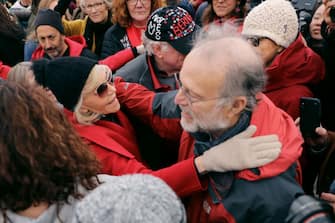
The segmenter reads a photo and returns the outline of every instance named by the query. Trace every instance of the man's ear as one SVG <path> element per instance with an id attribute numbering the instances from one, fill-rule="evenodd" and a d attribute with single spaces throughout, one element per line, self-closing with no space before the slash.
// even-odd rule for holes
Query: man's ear
<path id="1" fill-rule="evenodd" d="M 232 117 L 233 116 L 239 115 L 246 107 L 247 105 L 247 98 L 244 96 L 237 96 L 239 97 L 235 97 L 232 103 L 231 110 Z"/>
<path id="2" fill-rule="evenodd" d="M 163 57 L 162 52 L 162 46 L 159 44 L 154 44 L 152 45 L 153 53 L 156 57 L 161 58 Z"/>

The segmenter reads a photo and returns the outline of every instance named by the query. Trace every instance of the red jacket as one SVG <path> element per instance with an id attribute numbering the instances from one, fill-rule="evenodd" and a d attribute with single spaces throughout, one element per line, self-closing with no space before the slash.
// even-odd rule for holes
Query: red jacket
<path id="1" fill-rule="evenodd" d="M 5 79 L 7 79 L 7 76 L 10 69 L 10 67 L 6 65 L 5 66 L 1 60 L 0 62 L 0 78 Z"/>
<path id="2" fill-rule="evenodd" d="M 69 52 L 69 56 L 80 56 L 82 51 L 86 46 L 86 42 L 83 36 L 71 36 L 69 37 L 65 37 L 65 42 L 68 46 Z M 43 58 L 44 54 L 45 54 L 44 49 L 40 46 L 37 47 L 39 48 L 36 48 L 32 55 L 32 60 Z"/>
<path id="3" fill-rule="evenodd" d="M 112 71 L 115 71 L 127 62 L 133 59 L 134 55 L 131 48 L 129 48 L 121 51 L 115 54 L 104 59 L 99 61 L 99 64 L 107 65 Z M 86 42 L 83 36 L 71 36 L 69 37 L 65 37 L 65 41 L 69 48 L 69 56 L 81 56 L 81 54 L 84 48 L 86 48 Z M 41 46 L 40 46 L 33 52 L 32 56 L 32 60 L 43 58 L 45 52 Z"/>
<path id="4" fill-rule="evenodd" d="M 313 93 L 310 88 L 310 86 L 316 85 L 325 77 L 325 65 L 320 56 L 316 54 L 313 50 L 306 46 L 301 35 L 295 41 L 279 55 L 274 60 L 270 66 L 266 68 L 266 71 L 268 79 L 265 92 L 264 92 L 277 106 L 285 111 L 295 119 L 299 116 L 299 101 L 300 97 L 312 97 Z"/>
<path id="5" fill-rule="evenodd" d="M 189 198 L 187 207 L 188 217 L 188 222 L 249 222 L 279 222 L 283 222 L 289 207 L 296 193 L 302 192 L 301 188 L 295 180 L 296 174 L 295 166 L 302 151 L 302 146 L 303 141 L 299 131 L 295 125 L 291 117 L 281 110 L 276 107 L 265 95 L 259 94 L 259 102 L 252 114 L 251 123 L 257 126 L 257 130 L 254 136 L 273 134 L 277 134 L 283 146 L 279 157 L 274 161 L 264 166 L 258 168 L 258 173 L 248 170 L 237 172 L 235 176 L 235 183 L 228 197 L 224 198 L 222 203 L 216 204 L 213 203 L 207 191 L 194 194 Z M 171 115 L 177 108 L 171 104 L 167 106 L 173 109 L 164 108 L 164 104 L 158 104 L 163 101 L 156 98 L 162 96 L 145 89 L 139 85 L 122 82 L 120 79 L 116 79 L 115 84 L 120 102 L 122 105 L 142 120 L 153 127 L 162 136 L 167 138 L 171 137 L 174 138 L 179 136 L 180 138 L 179 162 L 193 156 L 193 152 L 194 138 L 184 131 L 180 137 L 179 127 L 177 115 Z"/>
<path id="6" fill-rule="evenodd" d="M 65 112 L 74 127 L 80 135 L 95 153 L 102 166 L 102 173 L 113 175 L 119 175 L 135 173 L 147 173 L 161 178 L 181 197 L 190 195 L 192 193 L 205 189 L 207 183 L 200 181 L 194 165 L 194 159 L 193 157 L 171 166 L 157 171 L 153 171 L 147 168 L 144 164 L 136 159 L 140 159 L 135 134 L 126 116 L 120 111 L 116 114 L 120 123 L 118 124 L 112 122 L 100 120 L 93 125 L 80 125 L 75 119 L 72 112 L 65 110 Z"/>
<path id="7" fill-rule="evenodd" d="M 273 184 L 276 184 L 276 179 L 272 178 L 274 182 L 261 186 L 253 185 L 248 182 L 274 177 L 284 173 L 297 161 L 301 154 L 303 141 L 299 131 L 296 127 L 292 120 L 287 114 L 276 108 L 273 104 L 266 96 L 262 95 L 261 100 L 252 114 L 251 123 L 257 126 L 257 130 L 254 136 L 273 134 L 277 134 L 283 146 L 279 158 L 274 161 L 257 169 L 261 172 L 257 174 L 249 170 L 244 170 L 236 173 L 235 177 L 240 180 L 232 190 L 228 196 L 224 198 L 223 205 L 219 204 L 214 204 L 210 196 L 207 192 L 203 192 L 193 195 L 188 204 L 188 222 L 228 222 L 232 223 L 239 222 L 283 222 L 283 216 L 276 216 L 276 211 L 279 212 L 284 209 L 288 210 L 289 204 L 293 201 L 295 193 L 300 191 L 298 185 L 289 185 L 293 182 L 288 181 L 275 188 Z M 184 133 L 184 138 L 183 144 L 180 149 L 180 160 L 194 153 L 190 144 L 194 142 L 189 134 Z M 286 198 L 289 201 L 285 203 L 276 197 L 282 193 L 283 198 L 290 193 L 292 194 Z M 251 208 L 252 205 L 257 206 L 257 202 L 264 205 L 260 208 Z M 209 205 L 210 211 L 203 207 L 205 203 Z M 256 197 L 262 194 L 262 198 L 257 201 Z M 282 189 L 287 185 L 287 191 Z M 293 180 L 295 176 L 289 176 Z M 279 178 L 277 182 L 282 182 Z M 290 187 L 294 188 L 290 192 Z M 276 193 L 275 197 L 271 193 Z M 280 192 L 277 190 L 284 190 Z M 248 216 L 249 220 L 245 218 Z M 246 210 L 248 206 L 249 210 Z"/>

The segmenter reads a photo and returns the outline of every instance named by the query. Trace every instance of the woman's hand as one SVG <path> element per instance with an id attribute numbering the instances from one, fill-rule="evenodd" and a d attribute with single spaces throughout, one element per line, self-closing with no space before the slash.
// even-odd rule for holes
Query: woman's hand
<path id="1" fill-rule="evenodd" d="M 309 148 L 313 149 L 312 150 L 312 151 L 319 152 L 324 151 L 328 145 L 328 131 L 324 128 L 322 126 L 315 128 L 315 132 L 317 135 L 317 137 L 312 137 L 304 138 L 305 145 Z M 299 128 L 300 117 L 299 119 L 298 117 L 295 121 L 296 126 Z"/>

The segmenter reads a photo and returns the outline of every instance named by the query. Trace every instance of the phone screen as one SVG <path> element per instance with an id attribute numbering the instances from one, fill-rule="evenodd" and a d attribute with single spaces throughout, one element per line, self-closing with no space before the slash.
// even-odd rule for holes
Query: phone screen
<path id="1" fill-rule="evenodd" d="M 312 98 L 302 97 L 300 100 L 300 129 L 304 137 L 315 137 L 318 135 L 315 133 L 315 129 L 320 126 L 321 113 L 320 100 L 316 98 Z"/>

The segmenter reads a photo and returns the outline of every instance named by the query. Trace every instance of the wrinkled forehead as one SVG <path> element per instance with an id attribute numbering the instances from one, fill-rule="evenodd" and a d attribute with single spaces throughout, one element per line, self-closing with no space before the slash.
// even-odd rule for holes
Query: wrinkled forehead
<path id="1" fill-rule="evenodd" d="M 220 84 L 224 80 L 223 67 L 220 67 L 215 64 L 220 62 L 218 58 L 217 61 L 211 61 L 198 54 L 189 54 L 185 59 L 182 68 L 180 72 L 180 80 L 185 87 L 190 88 L 195 88 L 199 89 L 199 94 L 204 91 L 214 90 L 220 86 Z"/>

